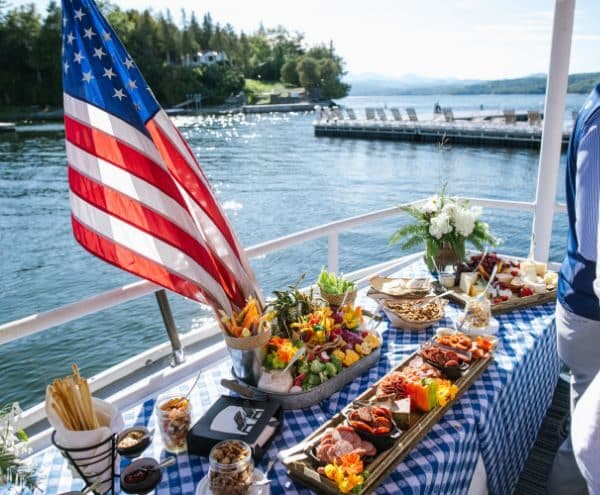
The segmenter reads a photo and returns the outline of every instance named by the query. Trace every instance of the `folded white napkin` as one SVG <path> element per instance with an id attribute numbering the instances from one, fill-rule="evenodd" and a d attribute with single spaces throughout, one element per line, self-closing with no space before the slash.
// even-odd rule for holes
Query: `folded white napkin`
<path id="1" fill-rule="evenodd" d="M 52 400 L 47 390 L 45 408 L 49 422 L 56 431 L 55 441 L 59 446 L 67 448 L 84 448 L 98 444 L 107 439 L 113 434 L 122 431 L 124 427 L 122 415 L 112 404 L 100 399 L 92 398 L 93 405 L 99 423 L 101 427 L 93 430 L 81 431 L 73 431 L 66 428 L 51 405 Z M 104 471 L 114 461 L 110 455 L 100 455 L 107 452 L 112 447 L 108 442 L 99 447 L 79 452 L 68 452 L 75 462 L 80 459 L 98 455 L 100 459 L 96 462 L 89 460 L 81 460 L 81 464 L 90 464 L 87 466 L 79 466 L 81 470 L 89 480 L 93 481 L 96 474 Z M 107 479 L 107 485 L 111 482 L 109 471 L 101 475 L 101 479 Z M 78 476 L 76 470 L 72 469 L 74 475 Z M 102 487 L 101 491 L 105 491 L 107 488 Z M 112 453 L 116 456 L 116 452 Z"/>

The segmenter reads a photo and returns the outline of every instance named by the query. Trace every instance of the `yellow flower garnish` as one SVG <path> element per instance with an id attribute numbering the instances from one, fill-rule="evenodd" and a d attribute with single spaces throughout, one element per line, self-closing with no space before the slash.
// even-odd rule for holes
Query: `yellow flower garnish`
<path id="1" fill-rule="evenodd" d="M 364 484 L 364 478 L 362 475 L 364 468 L 363 462 L 358 454 L 353 453 L 343 455 L 332 464 L 327 464 L 324 470 L 327 477 L 336 482 L 340 491 L 345 494 L 349 493 L 356 487 Z"/>

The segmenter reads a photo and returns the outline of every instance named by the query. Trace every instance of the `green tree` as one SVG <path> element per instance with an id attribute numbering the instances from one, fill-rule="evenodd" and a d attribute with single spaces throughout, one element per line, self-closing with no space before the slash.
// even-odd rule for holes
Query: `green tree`
<path id="1" fill-rule="evenodd" d="M 281 81 L 295 86 L 301 85 L 300 84 L 297 67 L 298 63 L 298 58 L 289 58 L 284 64 L 281 69 Z"/>
<path id="2" fill-rule="evenodd" d="M 33 55 L 35 43 L 41 29 L 41 18 L 35 8 L 34 4 L 29 4 L 6 12 L 0 30 L 0 67 L 4 68 L 0 72 L 0 92 L 3 102 L 8 105 L 30 104 L 38 102 L 35 89 L 37 82 L 37 69 Z"/>
<path id="3" fill-rule="evenodd" d="M 320 77 L 318 61 L 314 58 L 308 55 L 301 57 L 297 63 L 297 71 L 300 85 L 308 91 L 310 91 L 320 87 L 321 78 Z"/>
<path id="4" fill-rule="evenodd" d="M 210 43 L 214 30 L 213 22 L 210 13 L 207 13 L 203 16 L 201 33 L 201 39 L 198 41 L 204 50 L 207 50 L 211 48 Z"/>
<path id="5" fill-rule="evenodd" d="M 340 78 L 342 70 L 338 63 L 333 58 L 324 58 L 318 61 L 318 67 L 321 81 L 320 85 L 324 97 L 329 98 L 336 98 L 346 96 L 350 88 L 348 84 L 342 82 Z"/>
<path id="6" fill-rule="evenodd" d="M 61 10 L 55 2 L 51 1 L 47 9 L 47 14 L 41 27 L 33 47 L 32 57 L 36 67 L 36 80 L 39 84 L 38 85 L 36 97 L 37 103 L 44 104 L 56 105 L 60 104 L 61 86 L 61 72 L 62 68 L 61 59 L 61 39 L 62 21 Z"/>

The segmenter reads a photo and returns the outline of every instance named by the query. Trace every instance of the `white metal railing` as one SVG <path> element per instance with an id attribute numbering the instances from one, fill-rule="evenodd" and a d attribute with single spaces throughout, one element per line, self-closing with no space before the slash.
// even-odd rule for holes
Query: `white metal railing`
<path id="1" fill-rule="evenodd" d="M 105 292 L 97 295 L 44 312 L 35 314 L 0 325 L 0 345 L 40 332 L 48 328 L 69 322 L 82 317 L 158 291 L 161 287 L 148 281 L 138 281 Z M 402 213 L 404 207 L 421 202 L 416 201 L 385 209 L 320 225 L 249 247 L 246 251 L 249 257 L 258 257 L 282 249 L 324 236 L 328 237 L 328 266 L 330 270 L 339 271 L 339 235 L 342 231 L 396 216 Z M 465 198 L 475 205 L 496 209 L 524 211 L 535 211 L 535 203 L 476 198 Z M 566 212 L 565 204 L 555 204 L 554 212 Z"/>

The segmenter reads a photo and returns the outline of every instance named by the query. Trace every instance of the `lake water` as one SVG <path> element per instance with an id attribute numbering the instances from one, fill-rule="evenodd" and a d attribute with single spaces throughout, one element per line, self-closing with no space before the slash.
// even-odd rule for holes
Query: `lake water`
<path id="1" fill-rule="evenodd" d="M 539 155 L 536 150 L 457 146 L 441 148 L 434 144 L 316 138 L 312 132 L 313 113 L 223 117 L 218 119 L 182 118 L 176 120 L 212 183 L 244 246 L 248 246 L 330 221 L 364 213 L 424 197 L 438 191 L 445 181 L 451 194 L 530 201 L 534 200 Z M 134 281 L 133 277 L 89 255 L 73 240 L 70 223 L 63 135 L 55 124 L 41 128 L 47 132 L 26 132 L 11 136 L 0 136 L 0 248 L 1 252 L 0 323 L 31 315 Z M 47 383 L 55 377 L 69 373 L 72 361 L 78 363 L 84 375 L 90 376 L 167 339 L 155 298 L 151 295 L 0 347 L 0 402 L 18 399 L 25 408 L 41 400 Z M 508 108 L 542 110 L 543 96 L 533 95 L 440 96 L 350 97 L 341 102 L 358 110 L 368 106 L 414 106 L 421 117 L 430 114 L 435 100 L 458 111 L 477 111 L 482 103 L 485 110 Z M 328 257 L 325 238 L 253 260 L 254 267 L 265 294 L 295 281 L 304 271 L 312 281 Z M 359 228 L 340 235 L 340 267 L 346 272 L 405 254 L 386 243 L 391 233 L 408 220 L 399 218 Z M 527 255 L 532 218 L 530 214 L 487 210 L 484 214 L 494 233 L 505 240 L 502 251 Z M 183 332 L 198 328 L 211 316 L 203 307 L 169 294 L 178 328 Z M 565 215 L 556 215 L 551 258 L 558 261 L 564 252 L 566 225 Z M 566 118 L 583 103 L 584 95 L 569 95 Z M 558 185 L 558 200 L 564 200 L 564 156 Z"/>

